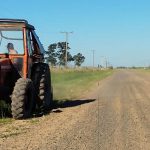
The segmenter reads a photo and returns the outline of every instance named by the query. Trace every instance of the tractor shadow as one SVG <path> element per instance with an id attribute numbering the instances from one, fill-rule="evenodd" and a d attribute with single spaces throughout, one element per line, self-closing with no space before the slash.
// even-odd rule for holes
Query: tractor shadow
<path id="1" fill-rule="evenodd" d="M 68 100 L 53 100 L 53 101 L 52 105 L 50 109 L 46 110 L 43 112 L 33 112 L 33 115 L 32 113 L 31 117 L 25 119 L 36 118 L 41 117 L 41 116 L 50 114 L 51 113 L 59 113 L 63 112 L 63 108 L 67 108 L 74 107 L 81 105 L 82 105 L 94 102 L 97 99 L 90 99 L 74 100 L 70 100 L 66 99 Z M 4 104 L 2 103 L 0 103 L 0 116 L 1 120 L 3 118 L 12 118 L 10 105 L 7 106 L 4 102 Z"/>
<path id="2" fill-rule="evenodd" d="M 84 99 L 80 100 L 55 100 L 53 101 L 53 105 L 51 111 L 51 112 L 58 113 L 62 112 L 62 109 L 60 108 L 64 108 L 75 107 L 81 105 L 90 103 L 95 101 L 97 99 Z"/>

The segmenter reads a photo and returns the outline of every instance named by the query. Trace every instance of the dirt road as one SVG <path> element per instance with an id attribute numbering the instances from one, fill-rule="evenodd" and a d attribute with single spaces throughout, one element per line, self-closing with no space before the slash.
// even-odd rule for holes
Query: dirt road
<path id="1" fill-rule="evenodd" d="M 110 77 L 104 80 L 99 82 L 95 87 L 93 91 L 86 95 L 82 95 L 83 101 L 82 99 L 68 102 L 61 105 L 60 108 L 53 110 L 53 112 L 48 115 L 43 117 L 25 121 L 12 121 L 14 122 L 6 125 L 1 125 L 0 134 L 1 132 L 0 141 L 0 150 L 11 149 L 16 149 L 20 150 L 31 149 L 38 150 L 36 149 L 47 150 L 68 150 L 72 149 L 87 150 L 149 150 L 150 148 L 150 74 L 141 73 L 127 70 L 123 70 L 115 73 Z"/>

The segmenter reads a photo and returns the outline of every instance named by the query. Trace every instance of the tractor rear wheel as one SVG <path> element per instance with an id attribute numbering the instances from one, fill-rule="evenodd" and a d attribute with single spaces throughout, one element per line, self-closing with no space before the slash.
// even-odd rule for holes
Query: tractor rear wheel
<path id="1" fill-rule="evenodd" d="M 27 79 L 21 78 L 16 82 L 12 95 L 12 96 L 11 100 L 12 98 L 11 109 L 13 118 L 18 119 L 27 118 L 31 116 L 29 115 L 31 115 L 34 102 L 33 103 L 34 99 L 34 89 L 31 79 Z"/>
<path id="2" fill-rule="evenodd" d="M 47 109 L 51 107 L 53 98 L 53 95 L 51 83 L 51 79 L 49 66 L 46 64 L 45 63 L 42 69 L 43 69 L 41 76 L 40 84 L 39 89 L 39 97 L 41 101 L 44 108 L 45 109 Z"/>
<path id="3" fill-rule="evenodd" d="M 53 94 L 51 83 L 51 79 L 50 70 L 48 64 L 43 63 L 40 63 L 36 64 L 36 66 L 34 66 L 32 79 L 34 84 L 34 86 L 38 96 L 38 100 L 37 104 L 40 109 L 40 111 L 42 111 L 46 109 L 48 109 L 52 106 Z"/>

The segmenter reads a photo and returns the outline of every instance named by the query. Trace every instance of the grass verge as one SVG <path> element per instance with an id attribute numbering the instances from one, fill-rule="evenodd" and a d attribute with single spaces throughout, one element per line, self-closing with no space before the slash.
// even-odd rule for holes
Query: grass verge
<path id="1" fill-rule="evenodd" d="M 0 125 L 5 124 L 11 123 L 13 120 L 12 118 L 1 118 L 0 121 Z"/>
<path id="2" fill-rule="evenodd" d="M 82 70 L 52 70 L 52 80 L 54 96 L 54 99 L 59 100 L 69 100 L 74 99 L 81 95 L 86 91 L 92 87 L 96 82 L 101 80 L 111 75 L 115 71 L 111 70 L 98 70 L 84 69 Z"/>

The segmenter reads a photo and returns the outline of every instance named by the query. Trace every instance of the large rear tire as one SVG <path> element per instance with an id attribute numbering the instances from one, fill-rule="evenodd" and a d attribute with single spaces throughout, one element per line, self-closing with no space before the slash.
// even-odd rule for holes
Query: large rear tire
<path id="1" fill-rule="evenodd" d="M 38 96 L 38 100 L 37 102 L 38 106 L 42 111 L 48 109 L 52 107 L 53 95 L 53 93 L 51 83 L 51 79 L 50 70 L 48 64 L 42 63 L 37 63 L 39 64 L 35 64 L 33 71 L 33 74 L 32 78 L 34 85 L 35 88 Z"/>
<path id="2" fill-rule="evenodd" d="M 21 78 L 19 79 L 18 79 L 16 83 L 12 94 L 12 98 L 10 99 L 12 99 L 11 108 L 13 118 L 18 119 L 26 118 L 30 117 L 32 112 L 34 101 L 34 89 L 31 79 L 27 79 Z"/>

